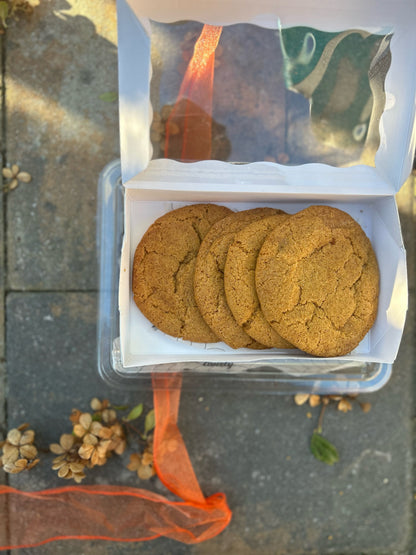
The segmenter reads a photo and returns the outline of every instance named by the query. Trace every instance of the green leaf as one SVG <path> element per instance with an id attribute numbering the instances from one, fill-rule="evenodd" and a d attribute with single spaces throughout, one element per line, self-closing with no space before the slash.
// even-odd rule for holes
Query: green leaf
<path id="1" fill-rule="evenodd" d="M 339 461 L 339 455 L 337 450 L 335 446 L 326 439 L 319 433 L 315 431 L 312 436 L 310 445 L 311 451 L 315 458 L 329 465 L 333 465 L 334 463 Z"/>
<path id="2" fill-rule="evenodd" d="M 110 102 L 108 103 L 114 102 L 118 100 L 118 93 L 114 91 L 109 91 L 111 92 L 106 92 L 100 95 L 99 94 L 99 99 L 105 102 Z"/>
<path id="3" fill-rule="evenodd" d="M 134 420 L 140 417 L 143 411 L 143 403 L 140 403 L 132 409 L 126 418 L 127 422 L 128 421 Z"/>
<path id="4" fill-rule="evenodd" d="M 145 437 L 155 426 L 155 416 L 154 409 L 151 409 L 147 414 L 145 420 L 144 433 Z"/>
<path id="5" fill-rule="evenodd" d="M 0 1 L 0 19 L 4 28 L 7 28 L 6 19 L 8 18 L 9 14 L 9 7 L 7 1 Z"/>
<path id="6" fill-rule="evenodd" d="M 130 407 L 127 405 L 111 405 L 111 408 L 117 411 L 123 411 L 128 409 Z"/>

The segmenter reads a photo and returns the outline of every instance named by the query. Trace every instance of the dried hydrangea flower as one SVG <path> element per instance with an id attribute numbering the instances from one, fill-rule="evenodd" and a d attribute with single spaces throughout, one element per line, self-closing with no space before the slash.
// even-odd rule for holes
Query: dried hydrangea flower
<path id="1" fill-rule="evenodd" d="M 82 413 L 77 424 L 74 425 L 73 429 L 73 433 L 79 438 L 85 440 L 86 436 L 91 436 L 88 441 L 94 441 L 93 437 L 97 438 L 100 430 L 102 426 L 98 421 L 93 421 L 92 417 L 90 413 Z"/>
<path id="2" fill-rule="evenodd" d="M 105 399 L 101 401 L 97 398 L 93 398 L 90 403 L 91 408 L 94 412 L 94 417 L 97 416 L 100 420 L 106 424 L 111 424 L 117 421 L 117 415 L 116 411 L 112 408 L 110 403 L 108 399 Z"/>
<path id="3" fill-rule="evenodd" d="M 109 441 L 108 448 L 109 453 L 113 451 L 120 456 L 125 450 L 126 446 L 126 442 L 124 430 L 120 423 L 116 423 L 109 427 L 102 427 L 99 433 L 99 437 L 103 439 Z"/>
<path id="4" fill-rule="evenodd" d="M 81 459 L 78 453 L 79 443 L 75 437 L 71 434 L 62 434 L 60 438 L 59 444 L 50 444 L 50 452 L 59 455 L 53 460 L 52 469 L 58 471 L 58 477 L 66 479 L 74 479 L 75 483 L 80 483 L 85 476 L 84 470 L 87 462 Z"/>
<path id="5" fill-rule="evenodd" d="M 26 429 L 28 425 L 24 424 L 18 428 L 11 429 L 8 433 L 5 441 L 0 444 L 3 452 L 1 458 L 1 465 L 5 472 L 14 474 L 19 473 L 24 470 L 29 470 L 38 464 L 39 460 L 37 457 L 38 453 L 37 449 L 33 443 L 35 438 L 35 434 L 33 430 Z"/>
<path id="6" fill-rule="evenodd" d="M 100 466 L 104 465 L 107 461 L 108 457 L 107 456 L 108 444 L 109 442 L 105 440 L 101 441 L 96 440 L 98 441 L 94 444 L 88 443 L 83 443 L 79 449 L 78 453 L 80 457 L 88 462 L 88 466 L 91 468 L 95 466 Z"/>
<path id="7" fill-rule="evenodd" d="M 138 477 L 141 479 L 146 480 L 150 478 L 156 474 L 153 463 L 153 444 L 152 439 L 150 439 L 147 446 L 144 450 L 143 454 L 136 453 L 130 454 L 130 462 L 127 468 L 132 471 L 137 473 Z"/>
<path id="8" fill-rule="evenodd" d="M 20 182 L 29 183 L 31 180 L 31 176 L 28 172 L 20 171 L 18 164 L 14 164 L 10 167 L 12 168 L 6 167 L 2 168 L 2 173 L 3 177 L 9 180 L 7 186 L 8 190 L 12 190 L 16 188 Z"/>

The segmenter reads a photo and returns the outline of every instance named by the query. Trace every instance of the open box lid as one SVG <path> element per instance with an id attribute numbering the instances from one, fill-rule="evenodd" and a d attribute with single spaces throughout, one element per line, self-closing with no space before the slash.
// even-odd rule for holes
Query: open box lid
<path id="1" fill-rule="evenodd" d="M 118 0 L 119 44 L 119 90 L 122 176 L 125 187 L 142 188 L 146 182 L 152 184 L 164 182 L 166 186 L 175 181 L 190 185 L 197 175 L 199 183 L 213 188 L 221 175 L 221 185 L 237 186 L 242 183 L 259 183 L 260 175 L 266 187 L 272 185 L 274 190 L 305 191 L 305 186 L 316 194 L 334 193 L 334 178 L 340 193 L 391 195 L 398 191 L 411 170 L 415 146 L 416 38 L 413 25 L 416 17 L 416 3 L 412 0 L 362 2 L 358 0 L 347 2 L 324 0 L 316 4 L 297 0 L 277 4 L 271 0 L 249 1 L 222 0 L 218 2 L 178 1 L 173 4 L 168 0 Z M 151 58 L 150 21 L 171 22 L 182 20 L 194 20 L 204 23 L 225 25 L 244 22 L 256 24 L 266 28 L 283 29 L 296 26 L 304 26 L 330 32 L 339 32 L 349 29 L 358 29 L 381 35 L 391 34 L 390 50 L 392 59 L 385 81 L 385 105 L 379 124 L 380 140 L 373 167 L 360 164 L 349 167 L 337 167 L 319 163 L 289 166 L 268 162 L 256 162 L 242 166 L 212 160 L 187 164 L 165 159 L 151 160 L 152 151 L 149 136 L 152 113 L 150 102 Z"/>

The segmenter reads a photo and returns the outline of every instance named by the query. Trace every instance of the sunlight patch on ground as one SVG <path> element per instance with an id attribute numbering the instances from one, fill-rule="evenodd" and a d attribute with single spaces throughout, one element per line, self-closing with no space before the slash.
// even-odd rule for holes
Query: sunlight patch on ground
<path id="1" fill-rule="evenodd" d="M 66 16 L 80 16 L 85 17 L 91 21 L 94 24 L 97 34 L 110 42 L 114 45 L 117 45 L 116 5 L 116 0 L 100 0 L 100 18 L 97 17 L 97 9 L 96 2 L 81 0 L 67 0 L 67 3 L 70 7 L 66 9 L 54 10 L 54 14 L 58 17 L 63 18 Z"/>

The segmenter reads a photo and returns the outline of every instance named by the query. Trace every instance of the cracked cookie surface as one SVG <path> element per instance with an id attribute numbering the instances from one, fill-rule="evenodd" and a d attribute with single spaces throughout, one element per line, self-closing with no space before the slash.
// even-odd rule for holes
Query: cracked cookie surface
<path id="1" fill-rule="evenodd" d="M 229 247 L 224 270 L 224 284 L 227 303 L 235 319 L 247 334 L 257 341 L 271 348 L 294 348 L 291 344 L 280 336 L 268 322 L 262 312 L 256 289 L 255 278 L 255 270 L 258 255 L 265 239 L 273 229 L 287 220 L 290 216 L 282 211 L 252 223 L 236 234 L 233 242 Z"/>
<path id="2" fill-rule="evenodd" d="M 194 342 L 207 343 L 217 342 L 218 338 L 203 319 L 196 304 L 193 291 L 193 281 L 196 258 L 202 241 L 214 223 L 233 213 L 226 207 L 213 204 L 195 204 L 176 209 L 164 215 L 155 221 L 146 232 L 136 249 L 133 264 L 132 287 L 135 303 L 149 321 L 166 334 Z"/>
<path id="3" fill-rule="evenodd" d="M 243 348 L 262 349 L 267 347 L 257 342 L 243 330 L 234 318 L 226 300 L 223 275 L 225 263 L 229 246 L 233 241 L 236 233 L 254 221 L 258 220 L 276 213 L 275 209 L 264 207 L 234 213 L 213 225 L 201 245 L 198 255 L 195 270 L 194 286 L 195 298 L 202 315 L 211 328 L 220 339 L 234 349 Z"/>
<path id="4" fill-rule="evenodd" d="M 379 287 L 379 272 L 376 257 L 369 240 L 357 222 L 345 212 L 328 206 L 312 206 L 292 216 L 288 220 L 271 232 L 264 242 L 257 259 L 256 272 L 256 287 L 263 313 L 273 328 L 292 344 L 312 355 L 329 357 L 346 355 L 357 346 L 372 326 L 377 314 Z"/>

